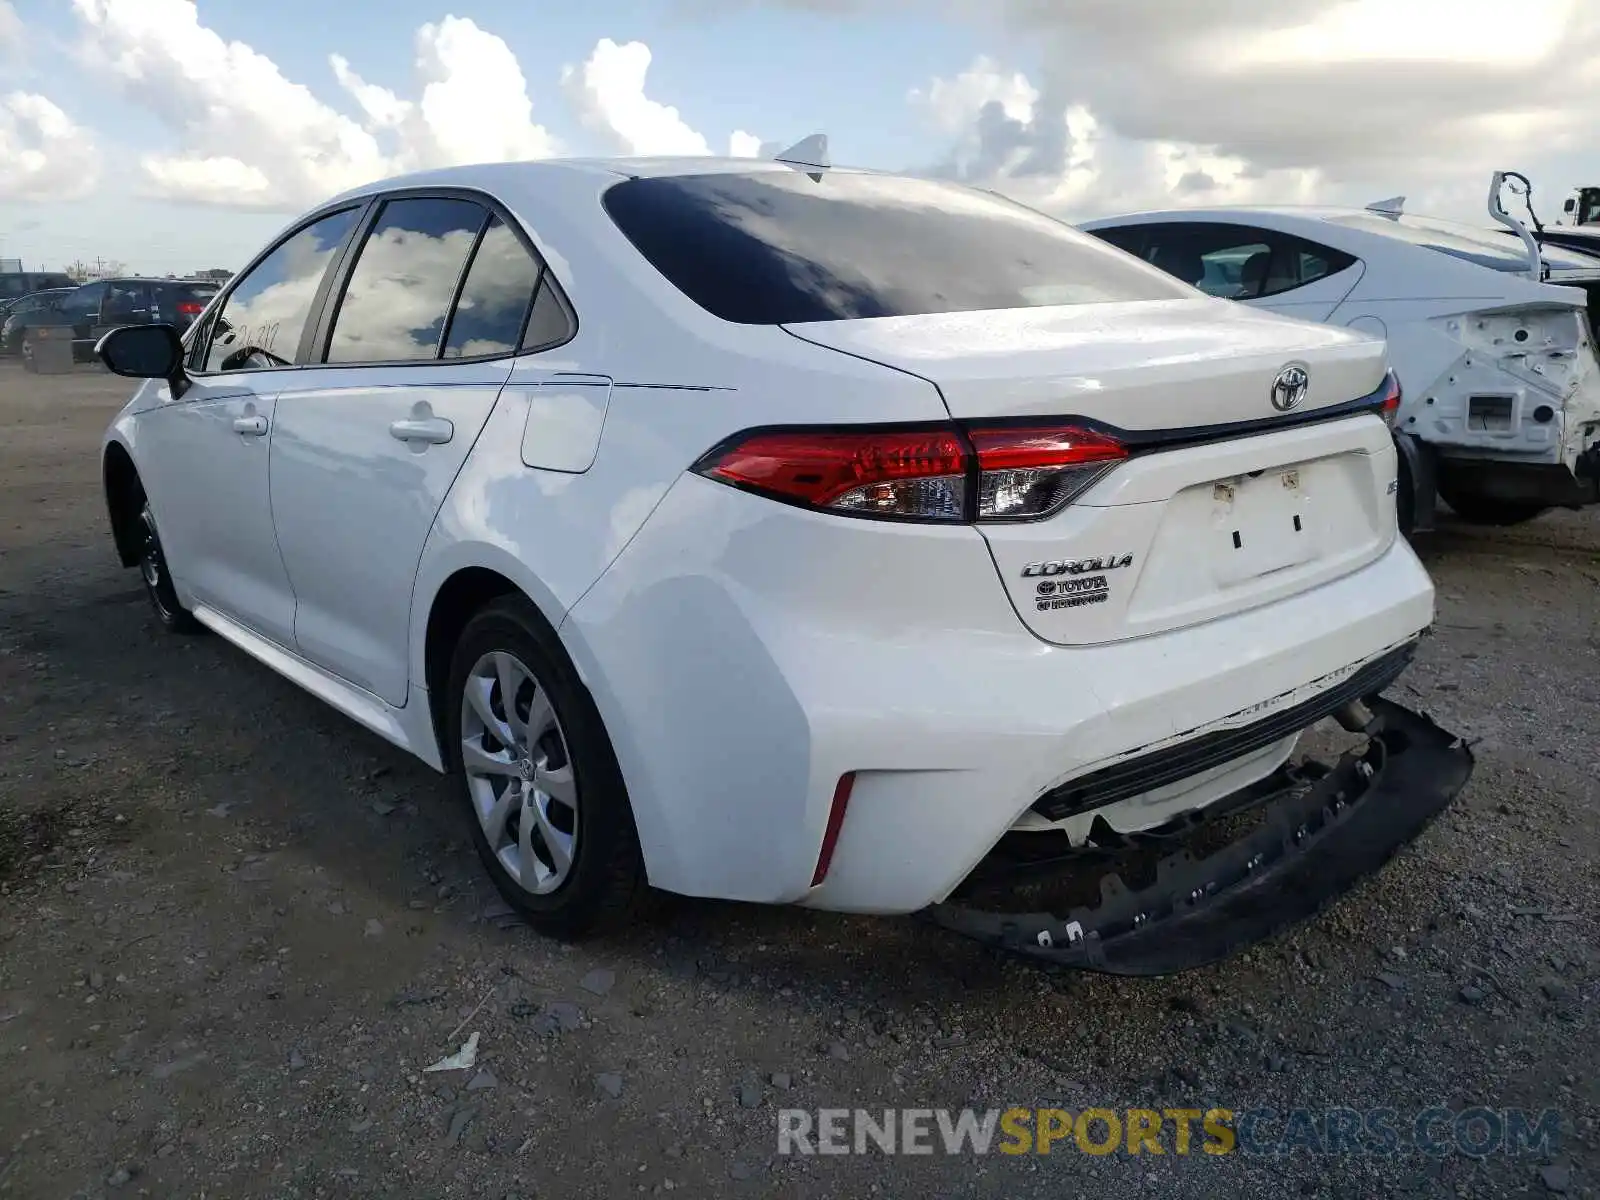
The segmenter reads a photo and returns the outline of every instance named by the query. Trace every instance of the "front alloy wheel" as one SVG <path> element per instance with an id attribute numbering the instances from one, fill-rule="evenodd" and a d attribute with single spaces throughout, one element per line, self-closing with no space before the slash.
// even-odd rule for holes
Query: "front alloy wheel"
<path id="1" fill-rule="evenodd" d="M 190 613 L 180 603 L 170 576 L 153 514 L 147 500 L 142 506 L 138 518 L 139 558 L 138 565 L 148 598 L 159 621 L 167 629 L 178 632 L 193 632 L 200 628 Z"/>

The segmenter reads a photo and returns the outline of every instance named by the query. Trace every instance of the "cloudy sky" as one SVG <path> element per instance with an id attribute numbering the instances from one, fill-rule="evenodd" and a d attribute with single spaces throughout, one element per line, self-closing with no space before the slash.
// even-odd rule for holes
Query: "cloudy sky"
<path id="1" fill-rule="evenodd" d="M 237 265 L 293 214 L 346 186 L 420 166 L 562 154 L 759 153 L 823 129 L 839 162 L 951 176 L 990 186 L 1070 219 L 1164 205 L 1369 200 L 1405 193 L 1410 210 L 1481 221 L 1489 172 L 1518 168 L 1535 178 L 1547 220 L 1573 185 L 1600 182 L 1600 5 L 1587 0 L 976 0 L 274 0 L 0 0 L 0 254 L 43 268 L 103 255 L 152 273 Z"/>

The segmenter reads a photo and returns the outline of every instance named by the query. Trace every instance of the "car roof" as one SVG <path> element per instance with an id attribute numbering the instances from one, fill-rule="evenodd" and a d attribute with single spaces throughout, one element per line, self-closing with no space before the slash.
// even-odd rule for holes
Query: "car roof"
<path id="1" fill-rule="evenodd" d="M 74 288 L 94 283 L 130 283 L 175 284 L 220 287 L 215 281 L 184 278 L 129 276 L 116 276 L 89 280 L 81 284 L 73 285 Z"/>
<path id="2" fill-rule="evenodd" d="M 317 206 L 318 210 L 354 199 L 395 190 L 426 187 L 458 187 L 493 191 L 511 181 L 524 188 L 586 180 L 599 185 L 607 180 L 722 174 L 779 173 L 806 169 L 769 159 L 709 156 L 643 156 L 606 158 L 588 157 L 558 158 L 455 166 L 415 172 L 374 181 L 348 190 Z M 831 173 L 883 174 L 866 168 L 835 166 L 827 168 Z"/>
<path id="3" fill-rule="evenodd" d="M 1085 221 L 1084 226 L 1112 224 L 1136 219 L 1142 221 L 1151 219 L 1174 220 L 1210 219 L 1215 220 L 1247 220 L 1264 215 L 1302 218 L 1307 220 L 1322 221 L 1362 214 L 1375 215 L 1369 210 L 1352 206 L 1312 205 L 1258 205 L 1254 206 L 1196 206 L 1177 209 L 1145 210 Z"/>

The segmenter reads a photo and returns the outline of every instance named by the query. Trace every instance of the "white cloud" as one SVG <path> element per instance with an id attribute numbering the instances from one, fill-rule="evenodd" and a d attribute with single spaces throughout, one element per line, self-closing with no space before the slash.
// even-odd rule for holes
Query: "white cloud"
<path id="1" fill-rule="evenodd" d="M 12 4 L 7 0 L 0 0 L 0 58 L 21 49 L 23 43 L 24 33 L 23 25 Z"/>
<path id="2" fill-rule="evenodd" d="M 649 98 L 645 93 L 646 79 L 653 55 L 645 42 L 633 41 L 622 44 L 603 37 L 583 65 L 564 69 L 562 76 L 563 87 L 583 126 L 602 138 L 612 151 L 627 155 L 679 155 L 704 156 L 713 153 L 706 138 L 687 123 L 676 108 Z M 760 152 L 760 138 L 738 129 L 730 137 L 730 154 L 740 157 L 753 157 Z"/>
<path id="3" fill-rule="evenodd" d="M 0 98 L 0 187 L 0 199 L 37 200 L 77 199 L 92 191 L 98 179 L 99 157 L 89 133 L 71 120 L 59 107 L 43 96 L 17 90 Z"/>
<path id="4" fill-rule="evenodd" d="M 730 135 L 729 157 L 753 158 L 762 156 L 764 143 L 759 137 L 741 130 L 736 130 Z"/>
<path id="5" fill-rule="evenodd" d="M 701 13 L 766 4 L 800 9 L 869 10 L 882 17 L 967 22 L 976 38 L 991 37 L 1011 65 L 980 57 L 968 71 L 921 88 L 914 97 L 947 140 L 948 153 L 936 169 L 1090 212 L 1123 211 L 1137 203 L 1287 201 L 1305 198 L 1363 202 L 1405 191 L 1412 206 L 1480 220 L 1490 171 L 1518 167 L 1533 176 L 1548 207 L 1573 183 L 1593 182 L 1593 114 L 1600 105 L 1600 7 L 1582 0 L 1526 0 L 1509 8 L 1500 0 L 1248 0 L 941 0 L 678 0 Z M 1085 138 L 1063 128 L 1065 113 L 1094 128 Z"/>
<path id="6" fill-rule="evenodd" d="M 140 164 L 159 194 L 207 203 L 296 210 L 346 188 L 410 169 L 474 161 L 548 156 L 557 147 L 546 130 L 534 123 L 522 71 L 503 40 L 464 18 L 448 17 L 417 31 L 415 65 L 421 98 L 412 102 L 361 80 L 344 57 L 330 59 L 335 79 L 360 110 L 361 120 L 344 114 L 316 97 L 306 85 L 288 80 L 274 62 L 240 41 L 229 42 L 203 23 L 192 0 L 73 0 L 86 29 L 88 58 L 125 85 L 130 99 L 149 108 L 172 131 L 179 148 L 174 152 L 145 155 Z"/>

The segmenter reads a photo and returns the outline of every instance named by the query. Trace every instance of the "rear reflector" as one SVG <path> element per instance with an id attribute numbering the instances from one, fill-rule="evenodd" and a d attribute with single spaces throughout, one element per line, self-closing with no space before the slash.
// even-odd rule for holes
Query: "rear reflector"
<path id="1" fill-rule="evenodd" d="M 842 826 L 856 774 L 852 772 L 840 776 L 833 796 L 820 852 L 811 882 L 812 887 L 819 885 L 827 875 Z"/>
<path id="2" fill-rule="evenodd" d="M 823 428 L 786 431 L 754 430 L 710 451 L 693 469 L 709 478 L 788 502 L 849 515 L 938 522 L 1038 520 L 1056 513 L 1129 453 L 1111 436 L 1077 426 L 980 427 L 965 429 L 942 425 L 916 428 Z"/>

